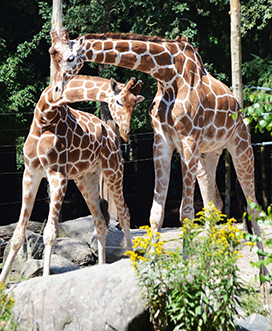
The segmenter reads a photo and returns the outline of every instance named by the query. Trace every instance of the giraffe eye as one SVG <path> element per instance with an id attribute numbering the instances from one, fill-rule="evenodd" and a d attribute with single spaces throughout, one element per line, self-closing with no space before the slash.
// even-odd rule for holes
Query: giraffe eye
<path id="1" fill-rule="evenodd" d="M 74 60 L 74 55 L 70 55 L 68 59 L 66 60 L 69 62 L 73 62 Z"/>
<path id="2" fill-rule="evenodd" d="M 122 104 L 117 100 L 116 99 L 116 103 L 120 106 L 122 107 L 124 105 Z"/>

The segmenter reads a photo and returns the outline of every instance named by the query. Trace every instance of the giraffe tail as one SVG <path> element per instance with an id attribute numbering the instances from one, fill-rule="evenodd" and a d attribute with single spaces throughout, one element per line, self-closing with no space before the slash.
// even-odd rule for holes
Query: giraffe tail
<path id="1" fill-rule="evenodd" d="M 108 210 L 108 201 L 102 198 L 99 203 L 101 211 L 104 217 L 107 227 L 109 226 L 110 216 Z"/>

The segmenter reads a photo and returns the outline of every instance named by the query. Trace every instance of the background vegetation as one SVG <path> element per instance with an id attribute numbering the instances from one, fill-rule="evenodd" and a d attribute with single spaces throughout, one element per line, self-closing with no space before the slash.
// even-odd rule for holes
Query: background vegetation
<path id="1" fill-rule="evenodd" d="M 33 110 L 41 92 L 49 83 L 50 65 L 48 50 L 50 46 L 51 10 L 52 1 L 24 0 L 26 1 L 3 0 L 1 4 L 0 21 L 0 151 L 0 173 L 1 187 L 8 188 L 0 192 L 0 208 L 3 212 L 1 217 L 16 221 L 20 204 L 15 204 L 11 211 L 10 203 L 20 200 L 20 176 L 8 176 L 12 172 L 21 173 L 20 162 L 20 147 L 26 136 L 33 116 Z M 198 48 L 203 60 L 211 74 L 231 86 L 230 33 L 229 0 L 189 0 L 185 1 L 167 0 L 122 0 L 118 1 L 84 0 L 63 0 L 63 24 L 68 30 L 70 39 L 89 32 L 129 32 L 148 35 L 155 35 L 172 39 L 180 35 L 186 35 L 192 45 Z M 272 0 L 241 0 L 242 20 L 243 81 L 244 87 L 245 113 L 252 128 L 252 142 L 258 143 L 270 140 L 270 134 L 272 127 L 272 79 Z M 139 133 L 151 132 L 147 110 L 156 90 L 156 81 L 145 74 L 111 66 L 102 67 L 96 64 L 85 64 L 81 73 L 114 78 L 124 83 L 133 75 L 145 82 L 141 93 L 146 97 L 146 101 L 139 106 L 133 117 L 132 126 L 133 135 L 129 147 L 137 151 L 138 158 L 152 158 L 152 137 L 143 135 L 145 141 L 135 149 L 132 144 L 139 143 Z M 271 151 L 269 146 L 264 153 L 267 175 L 266 182 L 270 182 Z M 137 170 L 143 167 L 151 182 L 149 189 L 152 193 L 152 164 L 137 165 Z M 144 200 L 141 194 L 140 201 L 147 200 L 146 210 L 149 211 L 151 200 L 149 194 Z M 85 110 L 94 112 L 94 105 L 81 105 Z M 267 205 L 271 200 L 271 192 L 266 191 Z M 128 164 L 126 172 L 130 174 L 134 165 Z M 136 217 L 145 218 L 147 212 L 144 211 Z M 3 210 L 9 205 L 8 215 Z M 141 187 L 137 186 L 134 191 L 141 191 Z M 127 188 L 128 204 L 130 192 Z M 173 168 L 178 165 L 173 161 Z"/>

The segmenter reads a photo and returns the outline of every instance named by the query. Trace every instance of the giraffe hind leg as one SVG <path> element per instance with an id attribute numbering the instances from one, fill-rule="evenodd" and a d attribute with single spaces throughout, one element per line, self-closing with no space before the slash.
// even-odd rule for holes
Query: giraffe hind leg
<path id="1" fill-rule="evenodd" d="M 232 158 L 235 170 L 246 200 L 251 199 L 254 203 L 258 204 L 255 195 L 255 189 L 254 166 L 254 156 L 251 144 L 250 144 L 249 140 L 245 144 L 245 138 L 242 145 L 240 142 L 240 137 L 238 136 L 231 145 L 227 146 Z M 258 212 L 255 210 L 251 210 L 249 206 L 247 206 L 247 212 L 252 215 L 250 222 L 250 226 L 253 232 L 257 237 L 261 238 L 261 233 L 260 228 L 256 220 L 258 216 Z M 264 250 L 263 242 L 258 240 L 256 243 L 257 247 L 262 251 Z M 267 269 L 264 265 L 259 272 L 263 275 L 269 274 Z M 264 258 L 260 255 L 258 255 L 259 259 L 260 260 Z"/>
<path id="2" fill-rule="evenodd" d="M 83 196 L 93 217 L 94 223 L 98 238 L 98 258 L 99 264 L 106 263 L 106 237 L 108 225 L 107 224 L 109 217 L 107 210 L 107 205 L 106 200 L 100 199 L 99 190 L 99 186 L 100 170 L 95 173 L 86 173 L 83 177 L 73 180 L 79 189 Z"/>
<path id="3" fill-rule="evenodd" d="M 43 276 L 48 276 L 50 273 L 50 263 L 52 251 L 54 245 L 56 241 L 57 234 L 56 229 L 61 208 L 64 197 L 66 192 L 68 181 L 66 176 L 58 172 L 51 172 L 48 176 L 49 183 L 50 187 L 50 206 L 47 224 L 44 229 L 44 236 L 43 234 L 45 248 L 44 251 L 44 261 Z"/>
<path id="4" fill-rule="evenodd" d="M 122 168 L 121 170 L 114 172 L 114 176 L 109 177 L 108 178 L 106 170 L 104 173 L 105 182 L 111 194 L 111 195 L 116 207 L 120 224 L 125 236 L 126 244 L 128 250 L 132 250 L 132 244 L 130 232 L 130 216 L 129 211 L 124 199 L 123 194 L 123 175 Z"/>

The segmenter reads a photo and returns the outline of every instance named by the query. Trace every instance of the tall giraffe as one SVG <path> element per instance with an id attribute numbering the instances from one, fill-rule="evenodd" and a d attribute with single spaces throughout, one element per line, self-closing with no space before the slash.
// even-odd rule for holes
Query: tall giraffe
<path id="1" fill-rule="evenodd" d="M 52 46 L 49 51 L 55 68 L 55 74 L 53 84 L 53 92 L 55 100 L 61 95 L 65 84 L 77 73 L 86 61 L 104 63 L 145 72 L 155 78 L 158 83 L 157 93 L 149 109 L 151 122 L 154 132 L 154 152 L 155 181 L 154 196 L 150 216 L 150 222 L 152 229 L 160 231 L 164 217 L 164 211 L 169 182 L 171 157 L 174 149 L 178 150 L 181 160 L 183 183 L 182 200 L 180 210 L 180 217 L 181 223 L 187 217 L 193 220 L 194 216 L 193 204 L 195 181 L 197 177 L 199 183 L 205 207 L 211 199 L 220 210 L 223 204 L 216 183 L 215 178 L 218 161 L 223 149 L 227 148 L 231 155 L 238 178 L 246 198 L 251 198 L 256 204 L 254 176 L 254 158 L 249 131 L 243 120 L 239 103 L 228 87 L 210 75 L 207 71 L 198 52 L 184 39 L 178 38 L 174 41 L 153 37 L 122 34 L 88 34 L 69 41 L 67 32 L 64 28 L 60 38 L 53 29 L 51 33 Z M 248 212 L 254 216 L 251 223 L 255 234 L 260 236 L 260 228 L 255 220 L 256 212 L 248 208 Z M 263 249 L 263 244 L 259 242 L 259 248 Z"/>
<path id="2" fill-rule="evenodd" d="M 52 100 L 52 86 L 44 90 L 35 108 L 34 115 L 29 134 L 24 146 L 25 171 L 23 177 L 23 194 L 20 218 L 11 240 L 11 248 L 0 277 L 0 281 L 5 281 L 16 255 L 24 241 L 26 228 L 33 206 L 38 188 L 43 177 L 47 178 L 50 186 L 50 207 L 48 219 L 44 232 L 45 255 L 43 275 L 49 275 L 51 251 L 56 239 L 56 227 L 62 203 L 67 187 L 68 179 L 73 179 L 84 197 L 93 217 L 98 237 L 99 263 L 105 263 L 105 248 L 108 216 L 103 209 L 99 194 L 99 185 L 100 173 L 102 172 L 107 186 L 111 193 L 118 212 L 119 220 L 125 235 L 127 247 L 131 249 L 132 245 L 130 235 L 130 215 L 123 197 L 123 162 L 119 139 L 109 126 L 94 115 L 70 108 L 67 103 L 90 100 L 108 102 L 111 113 L 119 125 L 126 139 L 128 132 L 127 123 L 123 121 L 124 111 L 131 113 L 143 97 L 137 95 L 141 88 L 140 80 L 133 86 L 135 79 L 131 79 L 126 86 L 118 83 L 114 80 L 110 81 L 102 78 L 82 76 L 77 76 L 67 84 L 62 97 L 57 103 Z"/>

